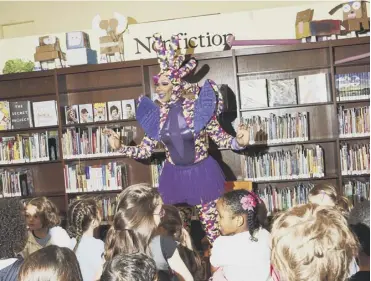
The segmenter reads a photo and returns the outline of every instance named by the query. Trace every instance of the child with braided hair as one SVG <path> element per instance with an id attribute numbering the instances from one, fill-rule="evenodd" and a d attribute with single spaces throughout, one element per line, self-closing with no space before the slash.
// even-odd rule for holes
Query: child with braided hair
<path id="1" fill-rule="evenodd" d="M 101 275 L 104 262 L 103 253 L 104 255 L 104 242 L 93 237 L 94 229 L 100 225 L 101 217 L 100 210 L 97 203 L 94 199 L 81 199 L 74 202 L 69 206 L 68 215 L 68 226 L 67 231 L 71 238 L 71 243 L 70 247 L 75 253 L 81 269 L 82 276 L 84 281 L 92 281 L 99 280 Z"/>
<path id="2" fill-rule="evenodd" d="M 218 200 L 216 205 L 221 236 L 216 239 L 213 245 L 210 260 L 211 265 L 216 271 L 213 275 L 213 281 L 225 280 L 230 281 L 243 281 L 247 280 L 262 281 L 270 280 L 270 233 L 262 227 L 259 221 L 257 210 L 262 202 L 254 193 L 246 190 L 234 190 L 226 193 Z"/>

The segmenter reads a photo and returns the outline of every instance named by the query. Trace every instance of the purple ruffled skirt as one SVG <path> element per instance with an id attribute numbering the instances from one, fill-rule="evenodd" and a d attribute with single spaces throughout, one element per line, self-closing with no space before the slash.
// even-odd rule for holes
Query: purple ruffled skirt
<path id="1" fill-rule="evenodd" d="M 174 165 L 167 161 L 164 165 L 159 181 L 159 190 L 165 204 L 169 204 L 186 203 L 190 205 L 196 205 L 209 202 L 215 200 L 223 194 L 224 190 L 225 177 L 224 174 L 216 160 L 210 156 L 205 159 L 193 165 L 185 166 Z"/>

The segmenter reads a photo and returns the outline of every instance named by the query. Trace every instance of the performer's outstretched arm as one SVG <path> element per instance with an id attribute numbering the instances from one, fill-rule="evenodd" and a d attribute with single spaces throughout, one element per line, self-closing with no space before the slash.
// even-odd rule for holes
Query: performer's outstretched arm
<path id="1" fill-rule="evenodd" d="M 226 133 L 220 125 L 215 115 L 214 115 L 206 127 L 206 130 L 211 139 L 212 139 L 219 148 L 223 148 L 237 150 L 241 150 L 245 148 L 245 146 L 240 146 L 238 143 L 236 138 Z M 239 128 L 239 132 L 244 132 L 246 136 L 242 136 L 241 140 L 246 146 L 248 143 L 248 135 L 244 128 L 240 129 Z"/>
<path id="2" fill-rule="evenodd" d="M 145 159 L 149 158 L 152 154 L 153 150 L 157 144 L 157 141 L 145 135 L 140 144 L 136 146 L 130 146 L 122 145 L 120 141 L 119 137 L 117 133 L 110 129 L 105 129 L 104 132 L 109 137 L 108 140 L 111 147 L 124 155 L 124 156 L 135 159 Z"/>
<path id="3" fill-rule="evenodd" d="M 147 136 L 144 136 L 144 137 L 139 145 L 135 146 L 130 146 L 122 145 L 120 149 L 118 149 L 118 153 L 119 152 L 130 158 L 139 159 L 146 159 L 151 157 L 153 151 L 157 144 L 157 141 L 152 139 Z"/>

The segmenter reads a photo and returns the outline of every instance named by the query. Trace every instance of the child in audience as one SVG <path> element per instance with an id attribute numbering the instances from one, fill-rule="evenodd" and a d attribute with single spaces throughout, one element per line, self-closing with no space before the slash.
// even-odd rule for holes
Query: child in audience
<path id="1" fill-rule="evenodd" d="M 94 199 L 82 199 L 74 202 L 69 206 L 68 213 L 68 226 L 67 231 L 71 238 L 71 248 L 76 254 L 80 267 L 84 281 L 94 281 L 100 278 L 104 261 L 103 255 L 104 253 L 104 244 L 101 240 L 94 238 L 94 229 L 100 225 L 101 217 L 98 205 Z"/>
<path id="2" fill-rule="evenodd" d="M 18 255 L 23 249 L 27 241 L 27 227 L 23 211 L 23 204 L 17 199 L 9 198 L 0 199 L 0 281 L 17 281 L 18 272 L 23 261 L 22 257 Z"/>
<path id="3" fill-rule="evenodd" d="M 107 262 L 119 254 L 144 253 L 151 257 L 150 243 L 164 214 L 163 207 L 163 202 L 157 189 L 144 184 L 137 184 L 128 187 L 121 193 L 118 203 L 116 213 L 114 217 L 113 224 L 107 234 L 105 245 L 105 257 Z M 161 246 L 162 254 L 167 261 L 170 268 L 181 276 L 184 281 L 193 281 L 193 277 L 182 260 L 177 249 L 177 244 L 172 237 L 165 237 Z"/>
<path id="4" fill-rule="evenodd" d="M 272 264 L 276 272 L 280 276 L 280 280 L 289 281 L 344 281 L 348 277 L 349 267 L 358 250 L 358 245 L 354 236 L 348 227 L 345 217 L 337 209 L 315 204 L 307 204 L 294 207 L 285 212 L 281 213 L 274 221 L 272 229 Z"/>
<path id="5" fill-rule="evenodd" d="M 83 281 L 78 262 L 74 253 L 69 249 L 52 245 L 43 248 L 30 255 L 24 262 L 20 269 L 18 281 Z"/>
<path id="6" fill-rule="evenodd" d="M 151 242 L 151 250 L 155 260 L 158 265 L 158 269 L 167 272 L 169 271 L 169 267 L 167 263 L 162 254 L 160 246 L 163 242 L 164 237 L 169 236 L 173 238 L 178 244 L 177 248 L 182 259 L 193 276 L 194 276 L 195 280 L 201 280 L 203 277 L 203 268 L 201 263 L 201 259 L 199 255 L 195 249 L 190 236 L 186 229 L 184 228 L 184 224 L 179 211 L 175 206 L 169 205 L 163 205 L 164 215 L 159 226 L 159 230 L 158 233 L 161 234 L 153 238 Z"/>
<path id="7" fill-rule="evenodd" d="M 342 211 L 345 216 L 349 213 L 350 209 L 348 198 L 341 196 L 338 195 L 335 187 L 329 184 L 317 184 L 310 190 L 308 198 L 309 202 L 315 204 L 332 207 L 336 207 L 340 209 L 341 213 Z"/>
<path id="8" fill-rule="evenodd" d="M 136 254 L 121 254 L 117 255 L 110 261 L 106 263 L 102 276 L 100 281 L 156 281 L 156 273 L 157 269 L 154 261 L 146 255 L 142 253 L 138 253 Z"/>
<path id="9" fill-rule="evenodd" d="M 370 201 L 365 200 L 361 202 L 354 207 L 350 213 L 349 217 L 348 222 L 352 231 L 357 237 L 360 243 L 360 247 L 358 257 L 359 271 L 350 278 L 350 281 L 370 281 Z"/>
<path id="10" fill-rule="evenodd" d="M 268 231 L 263 228 L 259 222 L 257 211 L 260 200 L 255 194 L 246 190 L 234 190 L 224 194 L 217 202 L 217 209 L 219 226 L 222 235 L 215 240 L 211 253 L 210 262 L 212 266 L 216 271 L 213 275 L 213 280 L 242 281 L 250 280 L 259 281 L 267 281 L 270 277 L 270 235 Z"/>
<path id="11" fill-rule="evenodd" d="M 329 184 L 318 184 L 313 187 L 310 191 L 308 199 L 310 203 L 316 204 L 327 207 L 332 207 L 336 208 L 347 218 L 350 210 L 350 205 L 348 199 L 345 197 L 338 195 L 335 187 Z M 355 257 L 350 265 L 349 270 L 349 276 L 351 276 L 358 272 L 359 268 L 357 264 Z"/>
<path id="12" fill-rule="evenodd" d="M 46 197 L 32 198 L 26 205 L 25 210 L 28 227 L 29 231 L 27 243 L 22 253 L 24 259 L 34 252 L 44 247 L 51 245 L 56 245 L 62 247 L 69 247 L 70 243 L 70 239 L 67 233 L 63 228 L 59 227 L 60 221 L 59 212 L 56 206 Z"/>

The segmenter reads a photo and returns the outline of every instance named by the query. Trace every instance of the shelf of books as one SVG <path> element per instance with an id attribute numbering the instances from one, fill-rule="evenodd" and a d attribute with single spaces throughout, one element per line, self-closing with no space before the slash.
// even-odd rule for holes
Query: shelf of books
<path id="1" fill-rule="evenodd" d="M 219 162 L 228 181 L 243 180 L 254 181 L 258 192 L 271 212 L 279 211 L 307 200 L 308 192 L 313 185 L 320 182 L 330 182 L 339 187 L 339 192 L 347 196 L 354 204 L 369 196 L 370 155 L 369 151 L 370 129 L 369 119 L 370 83 L 369 58 L 344 64 L 337 64 L 338 60 L 369 52 L 369 37 L 285 46 L 253 48 L 195 55 L 199 62 L 198 69 L 190 79 L 200 85 L 207 79 L 215 80 L 224 99 L 225 111 L 218 117 L 222 127 L 233 136 L 237 124 L 241 121 L 249 125 L 251 141 L 247 149 L 240 154 L 227 149 L 216 149 L 211 141 L 209 152 Z M 165 157 L 164 148 L 158 145 L 149 161 L 139 161 L 126 158 L 110 149 L 107 138 L 102 132 L 106 128 L 111 128 L 119 134 L 122 143 L 126 145 L 138 145 L 145 134 L 136 120 L 136 99 L 143 94 L 154 97 L 155 88 L 151 77 L 159 72 L 157 60 L 147 60 L 67 68 L 51 71 L 5 75 L 0 76 L 0 197 L 19 196 L 26 198 L 43 195 L 48 196 L 64 211 L 71 200 L 91 196 L 100 200 L 104 213 L 104 219 L 108 224 L 112 219 L 118 193 L 128 185 L 146 182 L 157 188 Z"/>
<path id="2" fill-rule="evenodd" d="M 238 113 L 240 121 L 249 126 L 250 134 L 250 145 L 244 153 L 246 159 L 242 162 L 243 178 L 255 182 L 257 191 L 261 194 L 270 212 L 283 210 L 295 204 L 307 201 L 308 190 L 316 183 L 321 181 L 332 182 L 338 187 L 340 194 L 346 194 L 354 204 L 362 198 L 369 199 L 369 185 L 370 159 L 369 152 L 370 132 L 369 125 L 370 79 L 369 58 L 346 65 L 334 65 L 334 62 L 347 57 L 369 52 L 369 39 L 358 43 L 353 49 L 348 45 L 324 44 L 317 48 L 307 48 L 282 52 L 258 53 L 236 51 L 234 57 L 236 86 L 238 90 Z"/>

